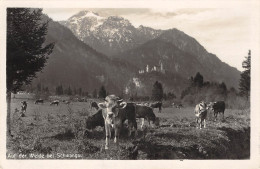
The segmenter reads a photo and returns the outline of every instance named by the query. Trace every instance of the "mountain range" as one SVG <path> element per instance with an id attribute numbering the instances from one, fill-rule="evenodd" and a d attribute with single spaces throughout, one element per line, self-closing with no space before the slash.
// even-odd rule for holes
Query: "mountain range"
<path id="1" fill-rule="evenodd" d="M 55 47 L 53 52 L 49 57 L 47 65 L 34 81 L 34 84 L 41 82 L 53 89 L 60 84 L 67 86 L 80 87 L 87 91 L 91 92 L 103 85 L 107 88 L 110 93 L 120 93 L 124 92 L 128 89 L 130 84 L 135 84 L 137 88 L 141 86 L 143 90 L 138 90 L 138 92 L 148 95 L 151 87 L 156 80 L 161 81 L 166 91 L 173 91 L 179 94 L 185 86 L 189 77 L 194 76 L 198 71 L 202 74 L 205 80 L 212 81 L 225 82 L 228 87 L 233 87 L 237 88 L 240 76 L 240 72 L 236 69 L 223 62 L 215 55 L 210 53 L 195 39 L 181 31 L 174 28 L 167 30 L 158 30 L 144 26 L 134 27 L 129 20 L 123 18 L 118 16 L 112 16 L 106 17 L 100 16 L 96 13 L 88 11 L 82 11 L 66 20 L 58 22 L 50 20 L 47 38 L 47 42 L 55 42 Z"/>
<path id="2" fill-rule="evenodd" d="M 159 36 L 162 32 L 162 30 L 156 30 L 148 27 L 140 26 L 136 28 L 131 24 L 129 20 L 125 19 L 122 17 L 117 16 L 101 17 L 96 13 L 88 11 L 82 11 L 77 14 L 71 17 L 66 21 L 61 21 L 60 23 L 69 28 L 79 39 L 95 49 L 100 52 L 108 56 L 116 54 L 138 46 L 154 38 Z"/>

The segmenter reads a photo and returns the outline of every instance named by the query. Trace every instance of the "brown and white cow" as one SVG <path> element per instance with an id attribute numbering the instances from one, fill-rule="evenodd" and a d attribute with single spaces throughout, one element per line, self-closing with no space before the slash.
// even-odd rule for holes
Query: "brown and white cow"
<path id="1" fill-rule="evenodd" d="M 202 126 L 202 122 L 204 122 L 204 128 L 206 128 L 206 124 L 207 110 L 207 106 L 205 102 L 203 101 L 200 102 L 200 103 L 196 105 L 194 111 L 196 118 L 196 122 L 199 126 L 197 126 L 197 128 L 199 127 L 201 130 Z"/>
<path id="2" fill-rule="evenodd" d="M 35 102 L 35 104 L 42 103 L 43 105 L 44 101 L 43 99 L 37 99 Z"/>
<path id="3" fill-rule="evenodd" d="M 128 103 L 124 102 L 118 97 L 114 95 L 110 95 L 105 98 L 105 102 L 101 103 L 98 104 L 99 108 L 102 109 L 102 115 L 104 119 L 106 135 L 105 148 L 106 149 L 108 149 L 109 143 L 109 138 L 111 138 L 111 130 L 114 129 L 115 133 L 114 144 L 115 142 L 118 146 L 118 139 L 120 131 L 121 127 L 122 129 L 124 119 L 126 118 L 123 110 L 126 108 L 127 104 Z M 133 111 L 134 118 L 135 120 L 135 111 Z"/>
<path id="4" fill-rule="evenodd" d="M 21 107 L 21 113 L 22 115 L 20 116 L 24 117 L 25 115 L 24 114 L 26 113 L 27 107 L 27 102 L 26 101 L 22 101 L 21 104 L 22 104 Z"/>
<path id="5" fill-rule="evenodd" d="M 57 105 L 58 107 L 59 103 L 59 100 L 55 100 L 51 102 L 50 105 Z"/>
<path id="6" fill-rule="evenodd" d="M 144 120 L 147 120 L 150 127 L 150 121 L 151 121 L 157 126 L 159 126 L 159 118 L 155 116 L 155 115 L 152 108 L 150 107 L 138 104 L 136 106 L 136 118 L 141 118 L 142 120 L 141 129 L 143 128 L 144 124 Z"/>
<path id="7" fill-rule="evenodd" d="M 221 112 L 222 116 L 222 120 L 224 120 L 225 103 L 224 101 L 223 101 L 219 101 L 215 102 L 210 102 L 207 106 L 208 109 L 213 110 L 215 119 L 213 120 L 216 121 L 217 119 L 218 114 L 220 114 Z"/>

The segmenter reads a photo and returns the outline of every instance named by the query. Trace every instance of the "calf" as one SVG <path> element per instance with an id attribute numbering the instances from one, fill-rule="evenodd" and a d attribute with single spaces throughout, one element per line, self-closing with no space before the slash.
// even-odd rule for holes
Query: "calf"
<path id="1" fill-rule="evenodd" d="M 159 108 L 158 113 L 161 113 L 162 106 L 162 102 L 157 102 L 153 103 L 149 106 L 153 108 L 158 108 L 158 110 Z"/>
<path id="2" fill-rule="evenodd" d="M 143 128 L 144 122 L 144 120 L 147 120 L 150 127 L 150 121 L 152 121 L 157 127 L 159 124 L 159 120 L 155 115 L 152 109 L 152 108 L 146 106 L 140 105 L 137 104 L 136 107 L 136 118 L 142 118 L 142 121 L 141 128 Z"/>
<path id="3" fill-rule="evenodd" d="M 213 120 L 216 121 L 217 119 L 217 117 L 219 113 L 222 113 L 222 120 L 224 120 L 225 103 L 224 101 L 218 101 L 216 102 L 210 102 L 208 105 L 208 109 L 209 109 L 213 110 L 215 119 Z"/>
<path id="4" fill-rule="evenodd" d="M 194 111 L 196 118 L 196 122 L 199 126 L 200 130 L 202 127 L 202 123 L 204 120 L 204 128 L 206 128 L 206 124 L 207 110 L 207 106 L 205 102 L 203 101 L 200 102 L 200 103 L 196 105 Z M 198 129 L 198 126 L 197 127 Z"/>
<path id="5" fill-rule="evenodd" d="M 51 102 L 50 105 L 57 105 L 58 107 L 59 103 L 59 100 L 55 100 Z"/>
<path id="6" fill-rule="evenodd" d="M 21 113 L 23 116 L 25 112 L 26 114 L 27 106 L 27 102 L 26 101 L 22 101 L 21 104 L 22 104 L 21 107 Z"/>
<path id="7" fill-rule="evenodd" d="M 39 99 L 35 101 L 35 104 L 42 103 L 42 105 L 44 101 L 42 100 L 44 99 Z"/>
<path id="8" fill-rule="evenodd" d="M 137 127 L 137 125 L 135 119 L 135 111 L 130 110 L 134 108 L 134 104 L 126 104 L 128 103 L 124 102 L 114 95 L 110 95 L 105 98 L 105 102 L 101 103 L 98 104 L 99 108 L 103 109 L 102 110 L 102 115 L 104 119 L 104 120 L 106 135 L 105 149 L 108 149 L 109 141 L 110 136 L 111 138 L 111 129 L 113 128 L 115 132 L 115 136 L 114 141 L 118 146 L 118 139 L 120 131 L 123 125 L 124 120 L 128 119 L 129 124 L 131 124 L 131 123 Z M 126 108 L 127 106 L 128 105 L 128 108 Z"/>
<path id="9" fill-rule="evenodd" d="M 99 109 L 99 108 L 98 104 L 94 101 L 93 100 L 90 104 L 91 111 L 93 107 L 94 108 L 97 110 Z"/>

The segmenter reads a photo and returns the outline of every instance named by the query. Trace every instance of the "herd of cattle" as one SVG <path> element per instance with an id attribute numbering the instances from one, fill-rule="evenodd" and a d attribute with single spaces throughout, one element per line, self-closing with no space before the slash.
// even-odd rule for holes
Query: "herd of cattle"
<path id="1" fill-rule="evenodd" d="M 136 136 L 137 132 L 137 124 L 136 119 L 138 118 L 142 120 L 141 128 L 143 128 L 144 120 L 148 120 L 149 126 L 151 121 L 155 126 L 159 126 L 159 118 L 153 113 L 153 108 L 157 108 L 160 110 L 157 112 L 161 113 L 162 107 L 162 102 L 157 102 L 149 104 L 145 103 L 138 103 L 126 102 L 122 99 L 114 95 L 110 95 L 106 97 L 104 102 L 98 103 L 92 101 L 90 104 L 90 109 L 94 108 L 98 111 L 96 113 L 90 116 L 85 119 L 85 123 L 86 131 L 91 130 L 99 126 L 104 127 L 105 131 L 106 138 L 105 145 L 105 149 L 108 149 L 109 143 L 109 138 L 111 138 L 111 134 L 112 128 L 115 132 L 114 143 L 118 144 L 119 135 L 125 121 L 127 120 L 127 124 L 129 133 L 129 136 L 134 132 Z M 208 109 L 213 110 L 215 119 L 216 120 L 218 114 L 222 113 L 222 117 L 224 118 L 225 105 L 224 101 L 213 102 L 207 103 L 203 101 L 196 105 L 194 111 L 196 119 L 197 127 L 201 129 L 203 124 L 204 128 L 206 128 L 206 119 Z M 21 112 L 23 116 L 26 111 L 27 105 L 27 101 L 22 101 Z M 59 105 L 60 100 L 55 100 L 50 103 L 50 105 Z M 41 98 L 35 101 L 35 104 L 43 103 L 44 102 Z M 183 107 L 181 104 L 173 105 L 177 108 Z M 62 101 L 66 104 L 70 104 L 70 101 Z"/>

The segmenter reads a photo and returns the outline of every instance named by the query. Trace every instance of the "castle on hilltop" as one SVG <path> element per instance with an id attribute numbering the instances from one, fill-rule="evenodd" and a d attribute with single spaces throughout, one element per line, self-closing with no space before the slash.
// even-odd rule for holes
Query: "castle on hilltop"
<path id="1" fill-rule="evenodd" d="M 165 72 L 165 70 L 162 62 L 160 59 L 159 64 L 160 65 L 155 65 L 150 67 L 148 64 L 146 65 L 145 69 L 139 70 L 138 73 L 141 74 L 152 72 L 160 72 L 164 74 Z"/>

